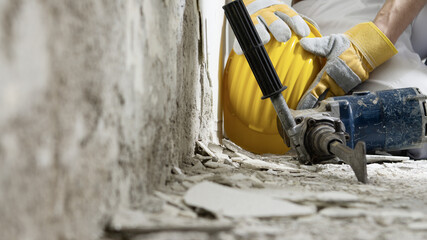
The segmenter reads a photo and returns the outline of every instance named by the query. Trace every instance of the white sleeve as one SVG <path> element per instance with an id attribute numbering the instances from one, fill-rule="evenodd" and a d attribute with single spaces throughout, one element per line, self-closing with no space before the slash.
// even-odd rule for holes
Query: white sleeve
<path id="1" fill-rule="evenodd" d="M 420 57 L 414 50 L 411 39 L 412 26 L 409 26 L 401 36 L 395 45 L 399 53 L 371 73 L 369 80 L 356 87 L 355 91 L 374 91 L 410 87 L 417 87 L 425 94 L 427 94 L 427 66 L 422 63 Z M 383 0 L 372 0 L 368 1 L 364 0 L 305 0 L 298 3 L 293 6 L 298 12 L 311 18 L 318 23 L 322 35 L 327 35 L 337 33 L 342 33 L 359 23 L 373 20 L 385 1 Z M 414 30 L 423 34 L 423 38 L 417 39 L 417 46 L 424 46 L 422 49 L 427 51 L 427 24 L 427 13 L 417 20 L 422 30 Z M 423 11 L 427 11 L 425 7 Z"/>
<path id="2" fill-rule="evenodd" d="M 420 55 L 421 59 L 425 59 L 427 56 L 427 24 L 426 26 L 427 20 L 427 4 L 421 11 L 419 15 L 417 16 L 412 25 L 412 32 L 411 39 L 414 50 L 414 51 Z"/>

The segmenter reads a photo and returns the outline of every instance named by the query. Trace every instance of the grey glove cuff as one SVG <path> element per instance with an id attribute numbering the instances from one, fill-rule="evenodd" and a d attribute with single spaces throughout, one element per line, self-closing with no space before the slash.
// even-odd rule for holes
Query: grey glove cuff
<path id="1" fill-rule="evenodd" d="M 304 15 L 299 13 L 300 16 L 306 21 L 310 23 L 320 32 L 320 28 L 316 22 L 312 19 Z"/>
<path id="2" fill-rule="evenodd" d="M 251 15 L 262 9 L 275 5 L 284 4 L 283 2 L 276 0 L 258 0 L 256 1 L 255 1 L 246 6 L 247 9 L 250 15 Z"/>

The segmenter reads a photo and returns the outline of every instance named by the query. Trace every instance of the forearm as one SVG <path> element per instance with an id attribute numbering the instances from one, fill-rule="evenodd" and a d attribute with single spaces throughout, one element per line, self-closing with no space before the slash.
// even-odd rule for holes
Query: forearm
<path id="1" fill-rule="evenodd" d="M 399 37 L 407 27 L 414 19 L 418 14 L 423 7 L 427 2 L 427 0 L 387 0 L 373 21 L 376 26 L 390 39 L 392 43 L 395 43 Z"/>

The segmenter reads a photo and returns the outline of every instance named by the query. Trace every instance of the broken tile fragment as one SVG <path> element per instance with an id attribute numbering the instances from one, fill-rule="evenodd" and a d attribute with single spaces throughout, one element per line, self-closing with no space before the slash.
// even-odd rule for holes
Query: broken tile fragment
<path id="1" fill-rule="evenodd" d="M 139 236 L 136 238 L 128 238 L 131 239 L 153 239 L 152 237 L 146 238 L 139 238 L 149 236 L 154 233 L 172 233 L 172 235 L 166 238 L 158 238 L 161 239 L 202 239 L 200 238 L 188 238 L 188 236 L 181 235 L 178 233 L 193 235 L 191 234 L 199 233 L 216 234 L 220 232 L 229 232 L 235 227 L 228 222 L 220 221 L 213 222 L 211 221 L 195 220 L 191 218 L 184 218 L 174 219 L 156 216 L 151 216 L 150 222 L 140 222 L 137 218 L 131 219 L 119 228 L 115 228 L 111 224 L 107 228 L 107 232 L 119 233 L 124 235 L 129 234 Z"/>
<path id="2" fill-rule="evenodd" d="M 232 157 L 231 159 L 233 162 L 240 163 L 244 161 L 244 158 L 240 157 Z"/>
<path id="3" fill-rule="evenodd" d="M 408 228 L 412 230 L 421 231 L 427 231 L 427 222 L 414 222 L 409 224 L 408 223 Z"/>
<path id="4" fill-rule="evenodd" d="M 217 144 L 213 143 L 208 143 L 208 147 L 212 152 L 217 153 L 222 153 L 223 151 L 223 147 Z"/>
<path id="5" fill-rule="evenodd" d="M 209 161 L 205 163 L 204 162 L 204 166 L 215 169 L 219 168 L 232 169 L 235 167 L 221 163 L 217 162 L 214 162 L 211 160 Z"/>
<path id="6" fill-rule="evenodd" d="M 194 173 L 194 171 L 200 172 L 203 171 L 206 167 L 204 166 L 202 161 L 195 161 L 197 162 L 193 163 L 193 165 L 191 169 Z"/>
<path id="7" fill-rule="evenodd" d="M 172 240 L 184 239 L 189 240 L 209 240 L 211 236 L 207 233 L 203 232 L 180 232 L 178 229 L 177 231 L 163 232 L 156 232 L 144 234 L 136 237 L 132 238 L 132 240 L 167 240 L 165 239 Z"/>
<path id="8" fill-rule="evenodd" d="M 239 164 L 234 162 L 229 158 L 227 157 L 228 158 L 223 158 L 223 163 L 226 163 L 224 164 L 230 165 L 236 168 L 238 168 L 240 165 Z"/>
<path id="9" fill-rule="evenodd" d="M 215 175 L 214 173 L 207 173 L 203 174 L 200 174 L 192 176 L 188 176 L 186 179 L 193 182 L 200 182 L 206 179 L 207 178 L 211 177 Z"/>
<path id="10" fill-rule="evenodd" d="M 320 215 L 327 217 L 334 218 L 350 218 L 361 217 L 365 215 L 365 210 L 354 208 L 345 208 L 332 207 L 323 209 L 320 211 Z"/>
<path id="11" fill-rule="evenodd" d="M 222 142 L 223 145 L 228 149 L 234 152 L 238 152 L 242 150 L 242 148 L 237 145 L 229 140 L 227 139 L 223 139 Z"/>
<path id="12" fill-rule="evenodd" d="M 207 147 L 203 143 L 199 143 L 199 144 L 209 156 L 210 157 L 199 156 L 195 155 L 203 162 L 205 162 L 211 160 L 218 163 L 231 165 L 234 167 L 239 167 L 235 164 L 234 164 L 228 155 L 223 153 L 224 149 L 223 147 L 217 144 L 213 143 L 209 143 Z"/>
<path id="13" fill-rule="evenodd" d="M 250 191 L 252 192 L 277 199 L 285 200 L 298 203 L 300 202 L 304 202 L 313 201 L 314 197 L 314 193 L 310 192 L 302 192 L 293 190 L 289 190 L 278 188 L 268 188 L 264 189 L 254 189 Z"/>
<path id="14" fill-rule="evenodd" d="M 223 149 L 223 154 L 225 154 L 229 156 L 230 158 L 233 157 L 238 156 L 235 152 L 230 150 L 226 148 Z"/>
<path id="15" fill-rule="evenodd" d="M 202 149 L 205 153 L 214 158 L 215 156 L 215 155 L 203 142 L 199 141 L 197 141 L 196 144 L 198 146 Z"/>
<path id="16" fill-rule="evenodd" d="M 255 217 L 267 218 L 270 217 L 289 217 L 302 216 L 314 214 L 316 210 L 314 206 L 304 206 L 292 203 L 287 201 L 277 200 L 260 194 L 256 194 L 241 190 L 227 187 L 210 182 L 203 182 L 194 186 L 187 191 L 184 197 L 184 202 L 190 206 L 204 209 L 213 213 L 218 216 L 225 216 L 234 218 Z"/>
<path id="17" fill-rule="evenodd" d="M 266 236 L 264 235 L 273 236 L 277 236 L 284 235 L 286 234 L 282 228 L 278 226 L 255 226 L 249 225 L 247 226 L 242 228 L 236 229 L 236 235 L 239 236 L 239 239 L 254 239 L 254 235 L 259 236 Z"/>
<path id="18" fill-rule="evenodd" d="M 317 166 L 313 165 L 302 165 L 304 164 L 300 165 L 300 168 L 308 171 L 315 172 L 317 171 Z"/>
<path id="19" fill-rule="evenodd" d="M 389 219 L 389 220 L 393 219 L 402 220 L 409 220 L 407 219 L 415 220 L 419 220 L 424 218 L 425 216 L 422 212 L 418 212 L 398 209 L 385 209 L 383 210 L 369 213 L 372 215 L 385 219 Z"/>
<path id="20" fill-rule="evenodd" d="M 250 152 L 243 149 L 231 141 L 227 139 L 223 139 L 222 144 L 228 149 L 236 153 L 244 154 L 245 155 L 250 158 L 255 158 L 258 156 Z"/>
<path id="21" fill-rule="evenodd" d="M 184 174 L 180 168 L 175 166 L 175 167 L 172 168 L 172 173 L 175 174 L 180 175 L 184 175 Z"/>
<path id="22" fill-rule="evenodd" d="M 355 202 L 359 200 L 359 198 L 355 195 L 350 194 L 345 192 L 333 191 L 329 192 L 322 192 L 315 195 L 315 198 L 317 201 L 326 202 L 342 203 Z"/>
<path id="23" fill-rule="evenodd" d="M 206 180 L 232 187 L 236 187 L 244 189 L 255 187 L 253 188 L 264 188 L 264 185 L 262 181 L 252 175 L 253 176 L 249 176 L 239 173 L 235 174 L 233 174 L 230 176 L 217 175 L 211 178 L 206 179 Z"/>
<path id="24" fill-rule="evenodd" d="M 296 169 L 280 164 L 272 163 L 256 159 L 245 159 L 241 164 L 242 167 L 255 170 L 270 170 L 268 169 L 279 171 L 287 171 L 294 170 Z"/>
<path id="25" fill-rule="evenodd" d="M 207 181 L 217 183 L 221 185 L 233 187 L 236 186 L 236 182 L 231 179 L 230 178 L 225 176 L 221 174 L 217 174 L 205 180 Z"/>
<path id="26" fill-rule="evenodd" d="M 210 160 L 214 159 L 213 158 L 212 156 L 205 156 L 198 154 L 196 154 L 195 157 L 201 161 L 204 162 Z"/>
<path id="27" fill-rule="evenodd" d="M 175 195 L 173 195 L 165 193 L 159 191 L 155 191 L 154 194 L 154 195 L 170 204 L 182 209 L 187 208 L 182 202 L 182 197 Z"/>
<path id="28" fill-rule="evenodd" d="M 366 159 L 368 164 L 373 163 L 390 162 L 400 162 L 408 160 L 410 160 L 410 158 L 409 157 L 399 156 L 378 155 L 366 155 Z"/>
<path id="29" fill-rule="evenodd" d="M 269 174 L 274 175 L 278 175 L 278 174 L 275 170 L 271 169 L 270 169 L 266 172 Z"/>
<path id="30" fill-rule="evenodd" d="M 128 209 L 119 209 L 112 217 L 109 224 L 109 228 L 116 230 L 120 230 L 128 228 L 134 228 L 138 227 L 142 225 L 145 225 L 150 223 L 150 221 L 145 214 L 141 211 L 132 210 Z"/>
<path id="31" fill-rule="evenodd" d="M 213 169 L 221 167 L 219 165 L 219 163 L 215 162 L 214 162 L 211 160 L 208 161 L 203 164 L 205 167 L 213 168 Z"/>
<path id="32" fill-rule="evenodd" d="M 189 188 L 193 186 L 193 183 L 189 181 L 182 181 L 182 185 L 186 188 L 188 189 Z"/>

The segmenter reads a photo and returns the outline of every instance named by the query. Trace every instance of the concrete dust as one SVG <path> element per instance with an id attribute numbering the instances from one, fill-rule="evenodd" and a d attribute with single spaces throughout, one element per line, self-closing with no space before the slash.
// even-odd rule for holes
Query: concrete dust
<path id="1" fill-rule="evenodd" d="M 114 222 L 123 228 L 124 223 L 129 226 L 128 231 L 136 233 L 127 239 L 190 239 L 198 237 L 202 239 L 376 239 L 427 239 L 427 161 L 402 160 L 397 162 L 374 163 L 368 165 L 368 184 L 359 183 L 349 165 L 335 164 L 321 164 L 313 166 L 300 165 L 291 154 L 285 156 L 269 155 L 256 155 L 246 152 L 228 141 L 223 141 L 224 146 L 209 144 L 197 144 L 196 155 L 183 163 L 175 174 L 171 175 L 166 186 L 158 192 L 157 197 L 164 202 L 162 211 L 147 218 L 154 218 L 157 227 L 150 229 L 150 225 L 138 215 L 134 219 L 139 222 L 140 226 L 136 226 L 127 219 L 121 223 Z M 253 200 L 250 196 L 277 201 L 289 202 L 301 208 L 314 206 L 315 210 L 307 214 L 288 216 L 279 216 L 271 213 L 266 205 L 264 214 L 258 216 L 225 214 L 219 205 L 229 203 L 230 207 L 240 202 L 244 205 Z M 199 200 L 199 205 L 183 200 L 192 191 L 199 186 L 205 186 L 205 193 L 191 196 Z M 222 189 L 233 192 L 244 192 L 243 198 L 224 193 Z M 259 203 L 261 212 L 266 201 Z M 219 198 L 225 198 L 226 202 L 219 202 Z M 115 226 L 110 224 L 111 229 L 118 230 Z M 225 186 L 215 188 L 218 184 Z"/>

